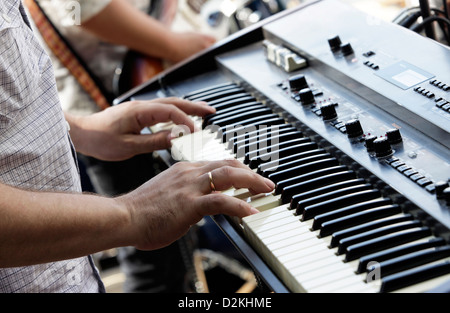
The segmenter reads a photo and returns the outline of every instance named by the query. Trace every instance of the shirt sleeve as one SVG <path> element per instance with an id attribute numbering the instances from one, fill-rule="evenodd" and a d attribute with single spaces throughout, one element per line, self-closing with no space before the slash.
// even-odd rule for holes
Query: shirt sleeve
<path id="1" fill-rule="evenodd" d="M 80 7 L 81 19 L 81 23 L 82 23 L 88 20 L 99 13 L 108 5 L 109 5 L 112 0 L 78 0 L 79 5 Z M 75 1 L 68 1 L 69 3 Z"/>
<path id="2" fill-rule="evenodd" d="M 49 16 L 53 23 L 63 26 L 71 26 L 78 25 L 88 20 L 102 11 L 106 6 L 110 4 L 112 0 L 40 0 L 39 3 L 46 13 Z"/>

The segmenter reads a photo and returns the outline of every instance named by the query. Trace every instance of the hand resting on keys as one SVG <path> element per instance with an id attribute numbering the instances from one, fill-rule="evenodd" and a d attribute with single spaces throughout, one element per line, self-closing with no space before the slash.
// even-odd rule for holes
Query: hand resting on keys
<path id="1" fill-rule="evenodd" d="M 168 245 L 182 236 L 189 230 L 190 226 L 195 224 L 201 220 L 203 216 L 219 214 L 242 217 L 258 213 L 258 211 L 249 204 L 239 199 L 217 192 L 226 190 L 232 187 L 238 188 L 247 188 L 254 194 L 271 192 L 274 187 L 273 183 L 250 170 L 247 166 L 236 160 L 225 160 L 212 162 L 179 162 L 164 172 L 155 177 L 139 188 L 129 194 L 116 198 L 117 202 L 121 204 L 129 210 L 133 227 L 129 227 L 136 239 L 133 243 L 139 250 L 156 249 Z M 210 181 L 209 172 L 212 178 Z"/>
<path id="2" fill-rule="evenodd" d="M 71 127 L 70 133 L 75 145 L 77 152 L 106 161 L 118 161 L 127 159 L 135 155 L 170 148 L 171 134 L 169 130 L 151 134 L 141 134 L 142 129 L 163 122 L 173 122 L 174 124 L 187 126 L 191 132 L 195 131 L 193 121 L 188 115 L 204 116 L 215 112 L 214 108 L 207 106 L 205 102 L 193 102 L 173 97 L 144 101 L 136 101 L 124 103 L 107 109 L 98 113 L 82 117 L 74 116 L 66 113 L 66 119 Z"/>

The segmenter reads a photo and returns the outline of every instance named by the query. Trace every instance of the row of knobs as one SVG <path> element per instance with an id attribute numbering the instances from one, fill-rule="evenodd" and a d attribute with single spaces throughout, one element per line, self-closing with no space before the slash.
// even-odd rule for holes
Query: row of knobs
<path id="1" fill-rule="evenodd" d="M 401 143 L 403 140 L 399 129 L 395 128 L 387 131 L 385 136 L 380 138 L 374 135 L 371 135 L 364 138 L 366 148 L 369 153 L 374 153 L 377 158 L 382 158 L 387 157 L 393 154 L 392 145 Z M 347 136 L 351 139 L 360 137 L 364 135 L 364 133 L 360 121 L 355 119 L 349 121 L 345 124 Z"/>
<path id="2" fill-rule="evenodd" d="M 394 129 L 387 131 L 386 136 L 379 138 L 375 136 L 369 136 L 365 138 L 365 142 L 368 153 L 375 153 L 376 158 L 383 158 L 392 154 L 393 152 L 391 145 L 402 142 L 402 138 L 399 129 Z M 298 95 L 302 104 L 305 105 L 313 104 L 315 102 L 315 98 L 313 92 L 309 87 L 308 83 L 305 76 L 301 74 L 289 77 L 289 87 L 292 93 Z M 362 137 L 364 133 L 363 129 L 359 120 L 353 119 L 345 123 L 347 137 L 351 139 Z M 335 103 L 327 103 L 321 106 L 321 116 L 324 121 L 331 121 L 337 119 L 338 116 Z"/>

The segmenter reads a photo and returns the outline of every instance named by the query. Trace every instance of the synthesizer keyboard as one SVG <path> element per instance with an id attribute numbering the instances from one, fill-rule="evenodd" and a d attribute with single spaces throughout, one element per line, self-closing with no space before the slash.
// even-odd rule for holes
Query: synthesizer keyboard
<path id="1" fill-rule="evenodd" d="M 158 125 L 150 131 L 169 128 L 184 135 L 174 140 L 170 154 L 174 162 L 235 158 L 276 183 L 274 194 L 252 196 L 244 190 L 230 190 L 225 193 L 252 203 L 261 212 L 241 220 L 220 216 L 214 218 L 261 275 L 269 285 L 280 286 L 280 291 L 301 292 L 425 292 L 450 280 L 450 201 L 449 197 L 450 159 L 450 49 L 400 27 L 379 21 L 335 0 L 310 1 L 295 9 L 281 13 L 237 34 L 119 98 L 116 102 L 174 96 L 206 101 L 217 110 L 216 114 L 195 121 L 200 131 L 190 134 L 170 124 Z"/>

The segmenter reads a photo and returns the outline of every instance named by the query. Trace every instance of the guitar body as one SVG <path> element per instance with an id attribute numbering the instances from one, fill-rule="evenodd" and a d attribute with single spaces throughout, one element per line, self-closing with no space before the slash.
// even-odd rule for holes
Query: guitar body
<path id="1" fill-rule="evenodd" d="M 118 96 L 131 89 L 147 81 L 164 70 L 163 60 L 153 57 L 147 56 L 135 51 L 130 50 L 125 56 L 120 66 L 116 69 L 113 81 L 113 91 L 117 97 Z M 176 15 L 178 7 L 178 0 L 152 0 L 149 10 L 149 15 L 153 17 L 168 27 L 170 27 Z"/>

